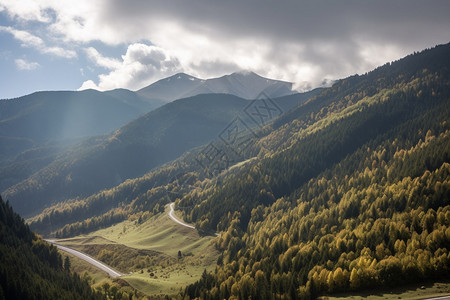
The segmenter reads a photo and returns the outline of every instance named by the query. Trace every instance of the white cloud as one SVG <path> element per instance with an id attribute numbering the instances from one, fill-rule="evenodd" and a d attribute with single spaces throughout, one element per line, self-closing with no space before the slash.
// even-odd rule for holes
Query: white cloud
<path id="1" fill-rule="evenodd" d="M 15 17 L 23 20 L 32 21 L 49 22 L 50 20 L 49 16 L 47 11 L 41 9 L 40 1 L 32 0 L 0 0 L 0 11 L 6 10 L 11 17 Z"/>
<path id="2" fill-rule="evenodd" d="M 120 62 L 114 59 L 102 56 L 98 51 L 93 48 L 88 48 L 86 52 L 88 56 L 96 62 L 96 64 L 111 69 L 109 73 L 99 75 L 99 81 L 96 85 L 92 80 L 88 80 L 83 83 L 79 90 L 88 89 L 109 90 L 119 88 L 138 89 L 162 77 L 171 75 L 181 70 L 181 66 L 179 60 L 167 51 L 159 47 L 138 43 L 129 45 L 126 54 L 122 56 L 122 61 Z"/>
<path id="3" fill-rule="evenodd" d="M 40 38 L 31 34 L 27 31 L 17 30 L 11 27 L 4 26 L 0 26 L 0 31 L 12 34 L 16 40 L 22 42 L 22 46 L 27 47 L 33 47 L 40 48 L 45 46 L 45 45 L 44 41 Z"/>
<path id="4" fill-rule="evenodd" d="M 82 86 L 77 90 L 81 91 L 79 90 L 95 89 L 99 89 L 99 88 L 92 80 L 88 80 L 84 82 L 83 82 Z"/>
<path id="5" fill-rule="evenodd" d="M 97 66 L 100 66 L 104 68 L 112 70 L 120 68 L 121 64 L 122 63 L 118 60 L 113 58 L 106 57 L 100 54 L 95 48 L 91 47 L 85 49 L 85 52 L 90 60 L 94 62 Z"/>
<path id="6" fill-rule="evenodd" d="M 40 53 L 47 54 L 55 55 L 60 57 L 69 58 L 73 58 L 77 57 L 77 53 L 73 50 L 69 50 L 59 47 L 51 47 L 47 46 L 45 42 L 41 38 L 30 33 L 26 31 L 14 29 L 13 27 L 0 26 L 0 32 L 5 32 L 9 33 L 13 35 L 15 39 L 21 42 L 23 47 L 29 47 L 37 49 Z"/>
<path id="7" fill-rule="evenodd" d="M 18 69 L 21 70 L 32 70 L 37 68 L 40 66 L 39 63 L 35 62 L 29 62 L 23 59 L 15 59 L 15 63 Z"/>

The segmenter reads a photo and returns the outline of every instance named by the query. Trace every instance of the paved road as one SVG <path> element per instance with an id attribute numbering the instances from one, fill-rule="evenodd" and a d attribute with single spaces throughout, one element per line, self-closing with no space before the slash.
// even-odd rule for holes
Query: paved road
<path id="1" fill-rule="evenodd" d="M 195 229 L 195 227 L 191 225 L 185 223 L 177 218 L 174 214 L 174 202 L 170 203 L 170 207 L 169 216 L 173 221 L 183 226 L 193 229 Z M 219 233 L 216 233 L 213 235 L 218 236 L 219 236 Z"/>
<path id="2" fill-rule="evenodd" d="M 113 269 L 107 265 L 81 252 L 61 245 L 52 240 L 45 240 L 55 245 L 57 248 L 73 255 L 85 261 L 107 273 L 113 278 L 119 277 L 123 275 L 123 274 Z"/>
<path id="3" fill-rule="evenodd" d="M 431 298 L 424 298 L 424 300 L 450 300 L 450 295 L 446 295 L 448 296 L 443 296 Z"/>
<path id="4" fill-rule="evenodd" d="M 172 220 L 181 225 L 192 229 L 195 229 L 195 227 L 191 225 L 187 224 L 175 217 L 174 212 L 174 203 L 170 203 L 170 207 L 169 216 Z"/>
<path id="5" fill-rule="evenodd" d="M 56 243 L 54 240 L 45 240 L 53 244 L 57 247 L 57 248 L 73 255 L 108 273 L 112 278 L 121 277 L 123 274 L 113 269 L 107 265 L 81 252 Z M 191 229 L 195 229 L 195 227 L 191 225 L 185 223 L 177 218 L 174 214 L 174 203 L 171 203 L 170 206 L 169 217 L 175 222 L 181 225 Z M 218 236 L 217 232 L 215 235 Z"/>

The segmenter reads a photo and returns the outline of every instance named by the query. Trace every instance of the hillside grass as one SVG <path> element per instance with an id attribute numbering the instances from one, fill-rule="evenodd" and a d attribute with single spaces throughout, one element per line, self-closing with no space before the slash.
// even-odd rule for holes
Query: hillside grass
<path id="1" fill-rule="evenodd" d="M 178 294 L 185 286 L 198 280 L 206 268 L 201 265 L 196 265 L 179 263 L 165 268 L 158 267 L 150 272 L 146 271 L 142 273 L 135 273 L 121 277 L 121 278 L 125 280 L 132 286 L 138 290 L 148 295 L 166 294 L 171 295 Z M 214 269 L 209 267 L 208 266 L 207 271 L 211 271 Z M 154 275 L 150 276 L 152 272 Z"/>
<path id="2" fill-rule="evenodd" d="M 112 249 L 112 246 L 120 247 L 121 251 L 127 251 L 146 250 L 155 251 L 156 255 L 150 257 L 146 264 L 139 264 L 138 267 L 130 265 L 126 270 L 118 268 L 122 272 L 130 274 L 120 277 L 129 283 L 132 287 L 145 294 L 150 295 L 166 294 L 171 295 L 177 294 L 181 288 L 198 280 L 205 269 L 209 272 L 214 270 L 219 254 L 213 244 L 214 236 L 200 236 L 196 230 L 184 227 L 171 220 L 167 214 L 170 209 L 167 205 L 164 213 L 153 216 L 141 224 L 134 221 L 125 221 L 110 227 L 93 232 L 88 235 L 79 236 L 72 238 L 58 240 L 58 243 L 86 252 L 95 257 L 101 255 L 102 250 Z M 103 281 L 101 275 L 94 272 L 93 267 L 81 260 L 71 257 L 73 267 L 76 272 L 83 274 L 85 270 L 95 280 L 97 287 L 99 281 Z M 182 257 L 178 259 L 178 251 L 181 251 Z M 118 267 L 112 262 L 111 267 Z M 124 253 L 124 258 L 128 255 Z"/>

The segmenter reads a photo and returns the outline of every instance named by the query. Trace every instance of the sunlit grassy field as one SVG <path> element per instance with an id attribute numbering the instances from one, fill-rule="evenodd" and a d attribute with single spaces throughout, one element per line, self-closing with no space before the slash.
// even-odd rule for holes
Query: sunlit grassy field
<path id="1" fill-rule="evenodd" d="M 184 227 L 176 223 L 167 216 L 168 209 L 168 205 L 164 213 L 152 217 L 140 225 L 133 221 L 125 221 L 110 227 L 93 232 L 88 235 L 61 240 L 57 242 L 88 253 L 93 256 L 104 260 L 105 252 L 120 249 L 122 260 L 119 264 L 117 258 L 105 262 L 116 268 L 123 273 L 131 273 L 122 278 L 135 288 L 148 295 L 168 294 L 172 295 L 177 293 L 187 285 L 199 279 L 204 270 L 210 271 L 214 269 L 219 254 L 213 244 L 215 236 L 200 236 L 196 230 Z M 96 283 L 105 279 L 95 272 L 90 265 L 75 258 L 73 262 L 74 270 L 81 274 L 86 270 Z M 136 252 L 142 257 L 138 263 L 134 262 L 138 259 Z M 178 251 L 181 251 L 182 257 L 178 258 Z M 122 264 L 130 262 L 126 267 Z"/>

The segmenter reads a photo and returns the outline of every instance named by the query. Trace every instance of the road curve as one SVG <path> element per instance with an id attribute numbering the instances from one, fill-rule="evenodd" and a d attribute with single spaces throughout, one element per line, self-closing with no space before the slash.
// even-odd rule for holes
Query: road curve
<path id="1" fill-rule="evenodd" d="M 174 211 L 174 202 L 170 203 L 170 209 L 169 214 L 168 214 L 171 219 L 175 222 L 183 226 L 193 229 L 195 229 L 195 227 L 191 225 L 187 224 L 180 220 L 176 217 L 175 218 Z M 218 236 L 219 236 L 219 233 L 216 233 L 213 235 Z"/>
<path id="2" fill-rule="evenodd" d="M 104 271 L 109 274 L 110 277 L 114 278 L 122 276 L 123 274 L 113 269 L 107 265 L 81 252 L 61 245 L 52 240 L 45 240 L 50 243 L 51 243 L 57 247 L 59 249 L 75 256 Z"/>
<path id="3" fill-rule="evenodd" d="M 195 229 L 195 227 L 191 225 L 187 224 L 175 217 L 174 212 L 174 204 L 176 204 L 172 202 L 171 204 L 170 202 L 170 207 L 169 216 L 173 221 L 183 226 L 193 229 Z"/>

